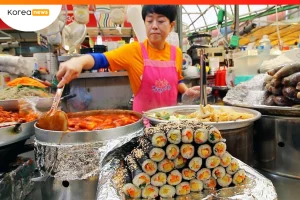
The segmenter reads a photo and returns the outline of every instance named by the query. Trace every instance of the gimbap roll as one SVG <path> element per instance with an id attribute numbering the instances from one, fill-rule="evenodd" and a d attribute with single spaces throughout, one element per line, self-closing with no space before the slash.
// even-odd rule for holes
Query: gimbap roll
<path id="1" fill-rule="evenodd" d="M 150 176 L 151 176 L 156 173 L 157 169 L 157 163 L 149 159 L 148 159 L 144 161 L 142 165 L 142 168 L 144 172 Z"/>
<path id="2" fill-rule="evenodd" d="M 207 158 L 206 161 L 206 167 L 210 169 L 213 168 L 217 167 L 220 163 L 220 158 L 216 156 L 211 156 Z"/>
<path id="3" fill-rule="evenodd" d="M 226 152 L 220 157 L 221 159 L 220 165 L 224 167 L 230 166 L 229 165 L 231 162 L 232 157 L 231 156 L 228 152 Z"/>
<path id="4" fill-rule="evenodd" d="M 167 141 L 167 139 L 164 133 L 154 133 L 151 139 L 152 143 L 153 146 L 158 147 L 164 147 L 166 145 Z"/>
<path id="5" fill-rule="evenodd" d="M 126 165 L 127 165 L 129 170 L 131 174 L 131 176 L 132 178 L 139 174 L 140 173 L 144 172 L 142 170 L 137 163 L 132 154 L 128 154 L 130 155 L 127 155 L 125 159 Z"/>
<path id="6" fill-rule="evenodd" d="M 211 147 L 207 144 L 205 144 L 200 146 L 199 145 L 197 152 L 200 157 L 204 159 L 209 157 L 210 155 L 211 157 L 212 151 Z"/>
<path id="7" fill-rule="evenodd" d="M 177 170 L 172 170 L 174 171 L 171 171 L 167 178 L 167 183 L 170 185 L 177 185 L 182 181 L 182 177 L 181 173 Z"/>
<path id="8" fill-rule="evenodd" d="M 182 135 L 181 139 L 183 143 L 192 143 L 193 141 L 193 129 L 189 128 L 186 128 L 182 130 L 181 137 Z"/>
<path id="9" fill-rule="evenodd" d="M 167 177 L 165 173 L 159 172 L 157 173 L 151 177 L 151 184 L 157 187 L 160 187 L 166 184 L 167 181 Z"/>
<path id="10" fill-rule="evenodd" d="M 216 188 L 217 184 L 216 179 L 215 179 L 212 177 L 208 179 L 203 181 L 204 185 L 204 189 L 212 189 Z"/>
<path id="11" fill-rule="evenodd" d="M 194 156 L 194 146 L 190 144 L 183 144 L 180 149 L 180 152 L 183 158 L 190 159 Z"/>
<path id="12" fill-rule="evenodd" d="M 123 186 L 127 183 L 132 183 L 131 174 L 128 168 L 125 164 L 121 163 L 122 166 L 117 168 L 115 173 L 112 178 L 112 181 L 118 191 L 122 191 Z"/>
<path id="13" fill-rule="evenodd" d="M 176 169 L 181 169 L 181 168 L 185 167 L 187 161 L 188 160 L 184 158 L 180 155 L 178 155 L 178 157 L 173 160 L 174 164 Z"/>
<path id="14" fill-rule="evenodd" d="M 154 148 L 155 148 L 152 144 L 152 142 L 145 137 L 141 137 L 139 140 L 139 144 L 138 148 L 143 150 L 143 152 L 148 153 Z"/>
<path id="15" fill-rule="evenodd" d="M 224 174 L 226 175 L 221 178 L 219 178 L 218 177 L 217 182 L 221 187 L 228 187 L 232 182 L 232 176 L 228 174 Z"/>
<path id="16" fill-rule="evenodd" d="M 224 168 L 221 166 L 217 166 L 219 167 L 214 168 L 212 172 L 212 176 L 216 179 L 221 178 L 224 176 L 225 176 L 226 172 Z"/>
<path id="17" fill-rule="evenodd" d="M 199 169 L 200 171 L 200 169 L 202 165 L 202 158 L 198 157 L 195 157 L 191 159 L 189 163 L 189 168 L 194 171 L 197 172 Z"/>
<path id="18" fill-rule="evenodd" d="M 206 168 L 202 168 L 199 172 L 198 170 L 196 177 L 197 179 L 202 181 L 207 180 L 211 177 L 211 170 Z"/>
<path id="19" fill-rule="evenodd" d="M 149 159 L 148 154 L 144 153 L 142 149 L 137 148 L 132 151 L 132 154 L 137 161 L 140 166 L 141 166 L 143 171 L 147 174 L 151 176 L 152 175 L 156 172 L 157 168 L 157 164 L 153 161 Z"/>
<path id="20" fill-rule="evenodd" d="M 179 155 L 180 151 L 178 146 L 174 144 L 169 144 L 166 149 L 166 154 L 168 159 L 173 160 Z"/>
<path id="21" fill-rule="evenodd" d="M 128 197 L 133 198 L 140 198 L 141 196 L 141 189 L 130 183 L 128 183 L 124 185 L 122 189 L 123 193 Z"/>
<path id="22" fill-rule="evenodd" d="M 199 180 L 196 179 L 192 179 L 190 182 L 190 188 L 191 192 L 199 192 L 203 190 L 203 182 Z"/>
<path id="23" fill-rule="evenodd" d="M 220 131 L 216 128 L 214 127 L 212 128 L 208 131 L 209 133 L 208 141 L 211 143 L 216 143 L 222 140 L 222 137 Z"/>
<path id="24" fill-rule="evenodd" d="M 173 170 L 174 168 L 174 164 L 171 160 L 167 159 L 162 160 L 161 162 L 159 162 L 158 166 L 158 170 L 162 172 L 167 173 Z"/>
<path id="25" fill-rule="evenodd" d="M 171 130 L 167 133 L 167 138 L 170 143 L 175 144 L 179 144 L 181 141 L 181 134 L 180 130 L 173 129 Z"/>
<path id="26" fill-rule="evenodd" d="M 176 186 L 176 194 L 179 195 L 186 195 L 190 193 L 190 184 L 187 182 L 183 182 L 179 184 Z"/>
<path id="27" fill-rule="evenodd" d="M 190 169 L 188 168 L 186 168 L 182 170 L 182 178 L 185 180 L 191 180 L 195 178 L 196 177 L 196 173 Z"/>
<path id="28" fill-rule="evenodd" d="M 149 155 L 150 159 L 156 162 L 158 162 L 162 161 L 165 157 L 165 151 L 163 149 L 159 148 L 153 148 L 149 153 Z"/>
<path id="29" fill-rule="evenodd" d="M 143 172 L 132 155 L 130 154 L 126 156 L 125 160 L 129 170 L 131 172 L 132 180 L 133 184 L 139 188 L 143 188 L 150 183 L 150 178 L 147 174 Z"/>
<path id="30" fill-rule="evenodd" d="M 176 191 L 174 187 L 170 185 L 165 185 L 161 187 L 159 191 L 159 195 L 163 198 L 171 198 L 175 196 Z"/>
<path id="31" fill-rule="evenodd" d="M 238 161 L 236 159 L 232 159 L 231 162 L 227 168 L 226 166 L 226 172 L 231 175 L 232 175 L 238 171 L 239 167 Z"/>
<path id="32" fill-rule="evenodd" d="M 200 128 L 202 129 L 197 129 L 194 133 L 194 139 L 195 143 L 199 144 L 203 144 L 203 143 L 207 142 L 208 138 L 208 130 L 204 128 Z"/>
<path id="33" fill-rule="evenodd" d="M 213 151 L 215 155 L 221 157 L 226 151 L 226 143 L 222 142 L 219 142 L 215 144 L 213 148 Z"/>
<path id="34" fill-rule="evenodd" d="M 233 178 L 233 182 L 236 186 L 237 185 L 243 184 L 246 178 L 246 175 L 245 170 L 241 169 L 239 170 L 234 174 Z"/>
<path id="35" fill-rule="evenodd" d="M 149 183 L 150 185 L 150 177 L 145 173 L 141 173 L 137 174 L 137 175 L 133 177 L 133 184 L 139 188 L 141 188 L 141 189 L 148 185 Z"/>
<path id="36" fill-rule="evenodd" d="M 159 189 L 156 187 L 151 185 L 147 185 L 142 191 L 142 197 L 148 199 L 154 199 L 158 197 Z"/>

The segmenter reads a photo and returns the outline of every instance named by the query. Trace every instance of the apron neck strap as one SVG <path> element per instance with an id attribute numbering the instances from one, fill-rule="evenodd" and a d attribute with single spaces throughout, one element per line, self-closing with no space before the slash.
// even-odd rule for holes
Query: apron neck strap
<path id="1" fill-rule="evenodd" d="M 176 46 L 171 45 L 171 57 L 170 55 L 171 61 L 176 61 Z"/>
<path id="2" fill-rule="evenodd" d="M 145 60 L 146 59 L 150 59 L 148 57 L 148 53 L 144 44 L 145 43 L 140 43 L 141 48 L 142 52 L 143 59 Z"/>

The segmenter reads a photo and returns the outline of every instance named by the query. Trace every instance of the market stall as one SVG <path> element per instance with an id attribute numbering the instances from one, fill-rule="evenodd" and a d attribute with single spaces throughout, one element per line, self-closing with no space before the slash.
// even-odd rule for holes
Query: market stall
<path id="1" fill-rule="evenodd" d="M 280 176 L 298 179 L 299 133 L 299 89 L 300 75 L 298 49 L 286 51 L 287 46 L 295 48 L 294 42 L 299 39 L 298 19 L 288 20 L 300 12 L 298 6 L 248 6 L 249 16 L 244 12 L 245 6 L 202 5 L 186 5 L 178 6 L 177 25 L 166 40 L 173 45 L 181 47 L 183 59 L 182 68 L 183 80 L 189 88 L 201 85 L 198 94 L 191 98 L 187 95 L 178 95 L 174 106 L 161 106 L 139 112 L 132 108 L 135 98 L 131 86 L 130 73 L 122 70 L 113 72 L 107 68 L 84 70 L 70 83 L 58 88 L 56 74 L 61 63 L 86 54 L 107 52 L 120 48 L 125 44 L 144 40 L 146 35 L 141 14 L 141 6 L 63 5 L 60 15 L 52 25 L 36 33 L 40 45 L 46 47 L 48 52 L 34 52 L 28 60 L 16 55 L 0 56 L 0 69 L 5 81 L 0 81 L 0 145 L 1 150 L 0 183 L 0 199 L 17 194 L 12 199 L 36 198 L 41 199 L 117 199 L 144 198 L 209 199 L 228 198 L 245 199 L 250 196 L 254 199 L 272 200 L 280 197 L 276 184 L 261 174 L 261 169 Z M 165 81 L 158 81 L 155 90 L 160 91 L 168 87 Z M 30 160 L 17 156 L 26 150 L 34 154 Z M 12 55 L 11 47 L 9 42 L 3 48 Z M 278 25 L 279 21 L 289 25 Z M 206 21 L 208 15 L 215 15 Z"/>

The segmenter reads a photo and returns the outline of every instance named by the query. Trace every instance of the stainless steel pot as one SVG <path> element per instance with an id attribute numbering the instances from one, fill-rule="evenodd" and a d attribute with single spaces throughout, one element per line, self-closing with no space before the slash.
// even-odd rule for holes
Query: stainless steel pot
<path id="1" fill-rule="evenodd" d="M 142 129 L 144 127 L 143 123 L 142 114 L 133 111 L 125 110 L 95 110 L 91 111 L 87 111 L 70 114 L 68 114 L 69 117 L 73 117 L 88 116 L 99 114 L 111 114 L 115 113 L 120 114 L 131 114 L 135 115 L 140 119 L 136 122 L 128 125 L 105 130 L 85 131 L 72 132 L 54 131 L 44 130 L 37 127 L 36 124 L 34 125 L 35 129 L 35 135 L 37 140 L 42 142 L 57 143 L 61 144 L 68 143 L 85 143 L 90 142 L 103 141 L 111 139 L 129 134 Z"/>
<path id="2" fill-rule="evenodd" d="M 300 117 L 273 116 L 263 115 L 260 120 L 255 123 L 254 146 L 256 165 L 257 168 L 265 170 L 278 175 L 296 178 L 300 179 L 300 159 L 300 129 L 299 131 L 300 123 Z"/>
<path id="3" fill-rule="evenodd" d="M 95 177 L 90 177 L 89 179 L 83 180 L 74 180 L 70 181 L 66 180 L 64 181 L 58 180 L 52 177 L 48 178 L 46 182 L 41 184 L 42 198 L 44 200 L 56 200 L 60 199 L 65 200 L 95 200 L 96 198 L 97 188 L 98 176 L 93 176 Z"/>

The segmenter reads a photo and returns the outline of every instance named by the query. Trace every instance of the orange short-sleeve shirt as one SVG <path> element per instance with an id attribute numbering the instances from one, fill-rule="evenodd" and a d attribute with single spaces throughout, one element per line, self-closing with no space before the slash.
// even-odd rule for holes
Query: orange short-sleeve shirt
<path id="1" fill-rule="evenodd" d="M 141 78 L 143 71 L 144 66 L 141 48 L 139 42 L 133 42 L 133 43 L 125 45 L 117 49 L 104 53 L 109 63 L 109 67 L 110 71 L 125 70 L 128 72 L 129 79 L 133 93 L 133 94 L 137 94 L 141 85 Z M 164 50 L 158 50 L 153 48 L 148 44 L 148 40 L 145 40 L 144 43 L 147 50 L 149 59 L 155 60 L 168 61 L 170 60 L 170 53 L 171 49 L 169 44 L 166 41 Z M 176 51 L 176 67 L 178 74 L 178 81 L 183 80 L 182 71 L 182 54 L 181 50 L 177 46 Z"/>

